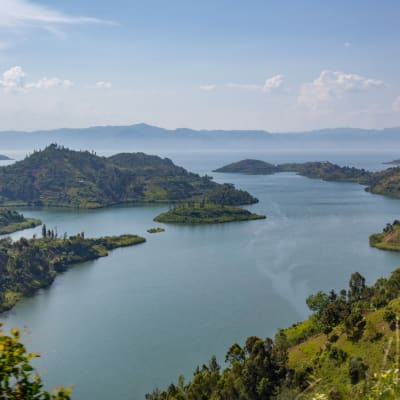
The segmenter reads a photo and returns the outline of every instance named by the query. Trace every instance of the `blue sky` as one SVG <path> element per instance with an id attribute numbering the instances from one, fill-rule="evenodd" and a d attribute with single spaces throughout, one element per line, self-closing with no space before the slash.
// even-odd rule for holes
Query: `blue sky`
<path id="1" fill-rule="evenodd" d="M 400 125 L 400 42 L 400 2 L 391 0 L 311 1 L 168 0 L 113 0 L 0 0 L 0 129 L 41 129 L 145 122 L 169 128 L 184 127 L 211 129 L 263 129 L 273 131 L 293 131 L 342 126 L 380 128 Z"/>

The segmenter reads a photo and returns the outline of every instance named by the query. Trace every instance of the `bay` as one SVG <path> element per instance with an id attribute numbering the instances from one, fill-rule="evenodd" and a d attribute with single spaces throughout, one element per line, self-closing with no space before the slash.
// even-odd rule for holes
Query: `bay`
<path id="1" fill-rule="evenodd" d="M 249 335 L 273 336 L 278 328 L 287 326 L 308 316 L 305 297 L 318 290 L 340 289 L 347 286 L 350 274 L 357 270 L 371 283 L 380 276 L 386 276 L 400 264 L 400 254 L 375 250 L 368 246 L 368 234 L 380 231 L 385 224 L 399 217 L 400 201 L 367 193 L 359 184 L 326 182 L 310 179 L 287 173 L 265 176 L 253 176 L 211 173 L 213 169 L 244 158 L 256 158 L 276 162 L 325 160 L 375 170 L 383 168 L 382 162 L 399 157 L 395 152 L 345 151 L 340 153 L 324 152 L 299 151 L 220 152 L 159 153 L 192 171 L 213 176 L 217 182 L 231 182 L 259 198 L 260 203 L 247 207 L 252 211 L 268 214 L 267 220 L 204 226 L 166 226 L 166 233 L 148 235 L 145 230 L 156 225 L 152 220 L 157 214 L 167 209 L 168 205 L 117 207 L 97 210 L 23 209 L 25 215 L 40 218 L 50 228 L 57 228 L 59 234 L 85 232 L 86 237 L 127 233 L 135 233 L 146 237 L 149 241 L 143 245 L 112 251 L 108 257 L 79 265 L 58 277 L 51 287 L 20 303 L 10 312 L 1 316 L 6 328 L 26 327 L 24 339 L 30 349 L 43 354 L 36 364 L 48 387 L 58 384 L 74 384 L 73 399 L 143 399 L 145 393 L 157 387 L 165 387 L 181 373 L 189 377 L 197 364 L 205 363 L 214 353 L 222 363 L 227 347 L 235 341 L 241 343 Z M 13 238 L 41 233 L 39 228 L 12 234 Z"/>

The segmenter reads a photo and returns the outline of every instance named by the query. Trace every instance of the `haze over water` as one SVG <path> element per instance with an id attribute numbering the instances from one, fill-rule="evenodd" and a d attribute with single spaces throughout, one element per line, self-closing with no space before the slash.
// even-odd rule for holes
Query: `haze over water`
<path id="1" fill-rule="evenodd" d="M 215 168 L 250 156 L 272 162 L 328 160 L 343 165 L 352 165 L 376 170 L 384 167 L 381 163 L 398 157 L 398 153 L 312 153 L 281 152 L 255 154 L 217 153 L 163 154 L 191 171 L 212 175 L 219 182 L 231 182 L 259 198 L 260 202 L 247 208 L 268 215 L 266 220 L 205 226 L 166 226 L 166 233 L 147 235 L 146 229 L 158 225 L 151 221 L 159 213 L 167 209 L 166 205 L 109 208 L 97 210 L 22 210 L 26 216 L 37 216 L 50 228 L 57 227 L 58 232 L 72 234 L 83 231 L 87 237 L 127 233 L 135 233 L 146 237 L 149 241 L 142 245 L 112 251 L 108 257 L 79 265 L 58 277 L 51 287 L 20 303 L 3 318 L 7 328 L 27 326 L 29 333 L 24 338 L 30 349 L 43 354 L 37 364 L 49 387 L 58 384 L 74 384 L 73 399 L 119 400 L 139 399 L 156 387 L 165 387 L 181 373 L 189 378 L 196 365 L 207 362 L 214 353 L 222 363 L 227 348 L 235 341 L 242 343 L 248 335 L 273 336 L 277 329 L 301 320 L 308 315 L 304 299 L 314 291 L 346 288 L 351 272 L 358 271 L 371 283 L 380 276 L 386 276 L 400 264 L 400 255 L 368 247 L 368 236 L 399 216 L 400 201 L 368 193 L 358 184 L 330 182 L 309 179 L 288 173 L 265 176 L 252 176 L 211 173 Z M 40 228 L 13 234 L 14 238 L 40 233 Z"/>

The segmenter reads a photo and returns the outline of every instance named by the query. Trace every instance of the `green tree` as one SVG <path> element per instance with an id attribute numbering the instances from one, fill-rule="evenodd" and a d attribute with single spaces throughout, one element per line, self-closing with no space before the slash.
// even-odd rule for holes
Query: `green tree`
<path id="1" fill-rule="evenodd" d="M 40 355 L 33 353 L 27 353 L 25 346 L 20 341 L 20 332 L 16 329 L 11 329 L 9 336 L 0 331 L 0 400 L 70 400 L 70 388 L 62 388 L 56 389 L 51 393 L 43 389 L 43 384 L 41 378 L 34 370 L 31 364 L 31 360 Z"/>

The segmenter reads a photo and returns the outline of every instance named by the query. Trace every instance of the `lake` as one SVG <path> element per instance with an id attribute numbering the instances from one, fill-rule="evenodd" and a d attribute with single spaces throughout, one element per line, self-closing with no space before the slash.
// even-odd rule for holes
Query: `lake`
<path id="1" fill-rule="evenodd" d="M 58 277 L 51 287 L 20 303 L 10 312 L 1 317 L 7 327 L 25 327 L 24 340 L 30 350 L 39 352 L 42 356 L 36 363 L 48 386 L 74 384 L 73 398 L 77 400 L 108 400 L 143 399 L 145 393 L 157 387 L 165 387 L 181 373 L 189 377 L 197 365 L 208 361 L 214 353 L 222 363 L 226 351 L 233 342 L 242 343 L 248 335 L 273 336 L 277 329 L 301 320 L 309 314 L 304 300 L 310 294 L 320 290 L 340 289 L 347 286 L 350 274 L 357 270 L 371 283 L 380 276 L 386 276 L 400 264 L 400 254 L 381 251 L 368 247 L 368 236 L 399 216 L 400 201 L 367 193 L 359 184 L 326 182 L 305 178 L 289 173 L 266 176 L 252 176 L 211 173 L 214 168 L 249 156 L 273 162 L 328 160 L 344 165 L 352 165 L 375 170 L 384 167 L 381 163 L 398 157 L 398 152 L 343 152 L 267 151 L 257 152 L 169 153 L 164 155 L 192 171 L 211 175 L 219 182 L 230 182 L 258 197 L 260 202 L 247 208 L 251 211 L 268 214 L 266 220 L 205 226 L 166 226 L 166 233 L 148 235 L 146 229 L 159 225 L 151 221 L 159 213 L 167 209 L 167 205 L 122 207 L 95 210 L 23 209 L 24 215 L 38 217 L 50 228 L 57 228 L 58 232 L 72 234 L 83 231 L 87 237 L 128 233 L 134 233 L 147 237 L 147 243 L 110 252 L 108 257 L 79 265 Z M 13 238 L 41 233 L 39 228 L 12 234 Z"/>

